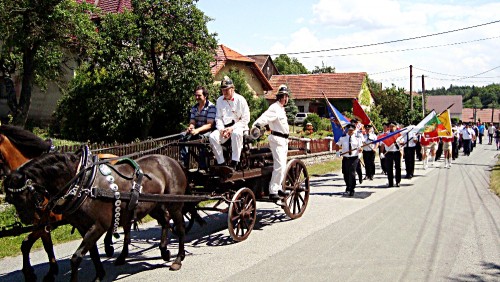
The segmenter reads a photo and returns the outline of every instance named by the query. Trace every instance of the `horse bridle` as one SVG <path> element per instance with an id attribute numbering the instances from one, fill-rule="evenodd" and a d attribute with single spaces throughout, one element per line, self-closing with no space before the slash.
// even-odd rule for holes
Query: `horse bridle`
<path id="1" fill-rule="evenodd" d="M 40 210 L 44 210 L 46 207 L 48 202 L 48 198 L 45 196 L 49 194 L 48 193 L 46 189 L 40 185 L 39 185 L 35 183 L 30 179 L 26 179 L 24 186 L 21 187 L 16 189 L 11 188 L 7 187 L 7 190 L 12 193 L 17 194 L 25 191 L 26 189 L 31 194 L 32 194 L 35 204 L 35 208 Z M 41 193 L 34 187 L 36 186 L 42 188 L 43 190 Z"/>

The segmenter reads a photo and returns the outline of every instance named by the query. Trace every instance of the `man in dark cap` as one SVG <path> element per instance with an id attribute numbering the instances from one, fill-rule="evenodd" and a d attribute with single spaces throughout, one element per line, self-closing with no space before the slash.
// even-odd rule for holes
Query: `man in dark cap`
<path id="1" fill-rule="evenodd" d="M 359 155 L 362 151 L 362 142 L 354 135 L 355 127 L 353 124 L 348 124 L 346 127 L 347 131 L 346 135 L 341 137 L 336 144 L 337 155 L 339 155 L 340 148 L 343 156 L 342 163 L 342 171 L 346 185 L 346 193 L 350 196 L 354 196 L 354 191 L 356 184 L 356 168 L 358 164 L 359 160 Z"/>
<path id="2" fill-rule="evenodd" d="M 399 142 L 400 138 L 399 138 L 388 147 L 385 143 L 381 146 L 384 148 L 388 181 L 388 187 L 394 187 L 394 175 L 396 182 L 395 186 L 398 187 L 400 186 L 401 176 L 401 155 Z M 397 130 L 397 123 L 393 121 L 389 123 L 390 128 L 389 132 L 391 133 Z"/>
<path id="3" fill-rule="evenodd" d="M 363 148 L 363 159 L 365 166 L 365 179 L 373 180 L 375 173 L 375 151 L 379 143 L 374 144 L 370 144 L 378 138 L 373 132 L 373 126 L 369 124 L 364 126 L 365 130 L 364 139 L 363 143 L 366 145 Z"/>
<path id="4" fill-rule="evenodd" d="M 354 134 L 363 144 L 364 141 L 364 137 L 362 131 L 362 126 L 363 126 L 356 118 L 352 118 L 354 119 L 351 119 L 351 124 L 354 125 L 355 129 Z M 356 168 L 356 172 L 358 176 L 359 183 L 362 184 L 363 180 L 363 175 L 361 165 L 362 165 L 360 160 Z M 360 159 L 362 154 L 359 155 Z"/>
<path id="5" fill-rule="evenodd" d="M 383 147 L 384 146 L 379 146 L 379 155 L 382 172 L 385 174 L 387 174 L 386 163 Z M 382 133 L 379 134 L 379 136 L 385 134 L 389 132 L 389 123 L 385 122 L 383 124 L 382 122 L 383 128 Z"/>

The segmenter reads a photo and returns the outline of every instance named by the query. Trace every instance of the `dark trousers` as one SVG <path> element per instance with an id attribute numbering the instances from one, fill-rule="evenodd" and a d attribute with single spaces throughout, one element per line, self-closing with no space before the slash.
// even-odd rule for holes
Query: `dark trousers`
<path id="1" fill-rule="evenodd" d="M 371 179 L 374 177 L 375 173 L 375 151 L 363 151 L 363 158 L 365 166 L 365 173 L 367 178 Z"/>
<path id="2" fill-rule="evenodd" d="M 462 140 L 463 148 L 464 155 L 470 155 L 471 149 L 471 139 L 464 139 Z"/>
<path id="3" fill-rule="evenodd" d="M 390 186 L 394 186 L 394 168 L 395 170 L 395 174 L 396 184 L 399 184 L 401 180 L 401 155 L 399 151 L 395 151 L 397 152 L 386 152 L 385 156 L 386 162 L 387 174 L 389 185 Z"/>
<path id="4" fill-rule="evenodd" d="M 180 157 L 185 168 L 189 169 L 190 163 L 189 164 L 190 157 L 189 146 L 181 146 L 180 149 Z M 203 169 L 207 169 L 206 154 L 206 150 L 202 147 L 198 147 L 199 156 L 198 163 L 198 168 Z M 200 139 L 204 137 L 207 138 L 210 133 L 209 131 L 208 133 L 195 135 L 185 134 L 183 134 L 180 140 L 180 142 L 186 142 Z"/>
<path id="5" fill-rule="evenodd" d="M 356 168 L 359 162 L 359 158 L 357 156 L 355 157 L 343 157 L 342 162 L 342 171 L 346 185 L 346 192 L 353 191 L 356 185 Z"/>
<path id="6" fill-rule="evenodd" d="M 358 178 L 361 184 L 363 177 L 363 175 L 361 165 L 362 167 L 361 161 L 358 161 L 358 163 L 356 167 L 356 172 L 358 176 Z"/>
<path id="7" fill-rule="evenodd" d="M 407 177 L 413 177 L 414 173 L 415 161 L 415 147 L 404 147 L 405 165 L 406 169 L 406 173 Z"/>
<path id="8" fill-rule="evenodd" d="M 382 171 L 385 175 L 387 171 L 386 166 L 386 159 L 384 158 L 380 158 L 380 162 Z M 379 147 L 379 155 L 380 157 L 381 150 Z"/>
<path id="9" fill-rule="evenodd" d="M 479 136 L 479 143 L 482 144 L 482 138 L 484 133 L 479 133 L 478 138 Z"/>
<path id="10" fill-rule="evenodd" d="M 442 154 L 443 150 L 443 145 L 442 141 L 439 141 L 438 144 L 436 152 L 435 160 L 438 161 L 440 158 Z"/>
<path id="11" fill-rule="evenodd" d="M 459 152 L 458 145 L 458 138 L 456 137 L 454 137 L 454 139 L 452 143 L 452 159 L 454 160 L 459 157 L 457 156 L 459 155 L 458 152 Z"/>
<path id="12" fill-rule="evenodd" d="M 422 161 L 422 150 L 421 152 L 422 148 L 420 142 L 417 142 L 416 146 L 415 147 L 415 152 L 417 157 L 419 161 Z"/>
<path id="13" fill-rule="evenodd" d="M 493 140 L 493 134 L 488 134 L 489 138 L 489 144 L 492 144 Z"/>

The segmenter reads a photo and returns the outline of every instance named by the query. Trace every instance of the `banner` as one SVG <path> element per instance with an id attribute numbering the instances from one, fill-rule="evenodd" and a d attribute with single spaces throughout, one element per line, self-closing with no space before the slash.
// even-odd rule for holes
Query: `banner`
<path id="1" fill-rule="evenodd" d="M 452 131 L 450 113 L 449 109 L 447 109 L 447 110 L 441 113 L 438 117 L 440 123 L 438 126 L 438 136 L 443 137 L 452 137 Z"/>
<path id="2" fill-rule="evenodd" d="M 353 99 L 353 115 L 364 125 L 372 124 L 370 119 L 359 103 L 357 99 Z"/>
<path id="3" fill-rule="evenodd" d="M 415 135 L 420 132 L 420 133 L 423 132 L 423 129 L 428 122 L 435 116 L 436 116 L 436 112 L 433 110 L 421 121 L 414 127 L 413 128 L 408 134 L 413 133 L 413 135 Z"/>
<path id="4" fill-rule="evenodd" d="M 441 123 L 436 115 L 434 115 L 425 125 L 421 130 L 421 131 L 425 137 L 426 138 L 431 138 L 438 137 L 438 127 Z"/>
<path id="5" fill-rule="evenodd" d="M 325 97 L 327 108 L 331 123 L 335 142 L 336 142 L 343 136 L 344 132 L 343 128 L 349 123 L 349 122 L 346 117 L 339 112 Z"/>
<path id="6" fill-rule="evenodd" d="M 406 134 L 406 132 L 410 129 L 407 127 L 400 129 L 393 132 L 390 132 L 382 134 L 379 136 L 378 136 L 377 140 L 374 141 L 370 144 L 376 144 L 374 143 L 382 142 L 387 146 L 391 146 L 402 134 Z"/>

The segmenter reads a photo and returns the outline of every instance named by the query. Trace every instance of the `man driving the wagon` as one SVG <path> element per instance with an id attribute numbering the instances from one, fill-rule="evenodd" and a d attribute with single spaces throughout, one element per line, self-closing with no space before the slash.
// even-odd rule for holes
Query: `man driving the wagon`
<path id="1" fill-rule="evenodd" d="M 271 133 L 268 138 L 273 158 L 273 168 L 272 177 L 269 186 L 269 198 L 273 200 L 277 200 L 286 195 L 282 188 L 282 183 L 286 173 L 286 169 L 287 159 L 289 130 L 288 121 L 285 110 L 285 106 L 288 102 L 289 96 L 287 85 L 280 85 L 279 89 L 276 95 L 276 102 L 271 105 L 254 123 L 252 127 L 261 128 L 266 125 L 270 125 Z"/>
<path id="2" fill-rule="evenodd" d="M 247 102 L 243 96 L 235 92 L 233 82 L 229 77 L 225 76 L 221 82 L 221 86 L 222 96 L 219 97 L 216 102 L 216 115 L 215 119 L 216 129 L 211 133 L 209 138 L 212 149 L 218 165 L 224 165 L 225 162 L 223 153 L 222 144 L 231 139 L 232 156 L 230 165 L 232 169 L 236 170 L 240 160 L 241 151 L 243 147 L 243 141 L 244 131 L 248 130 L 248 124 L 250 120 L 250 111 Z"/>

